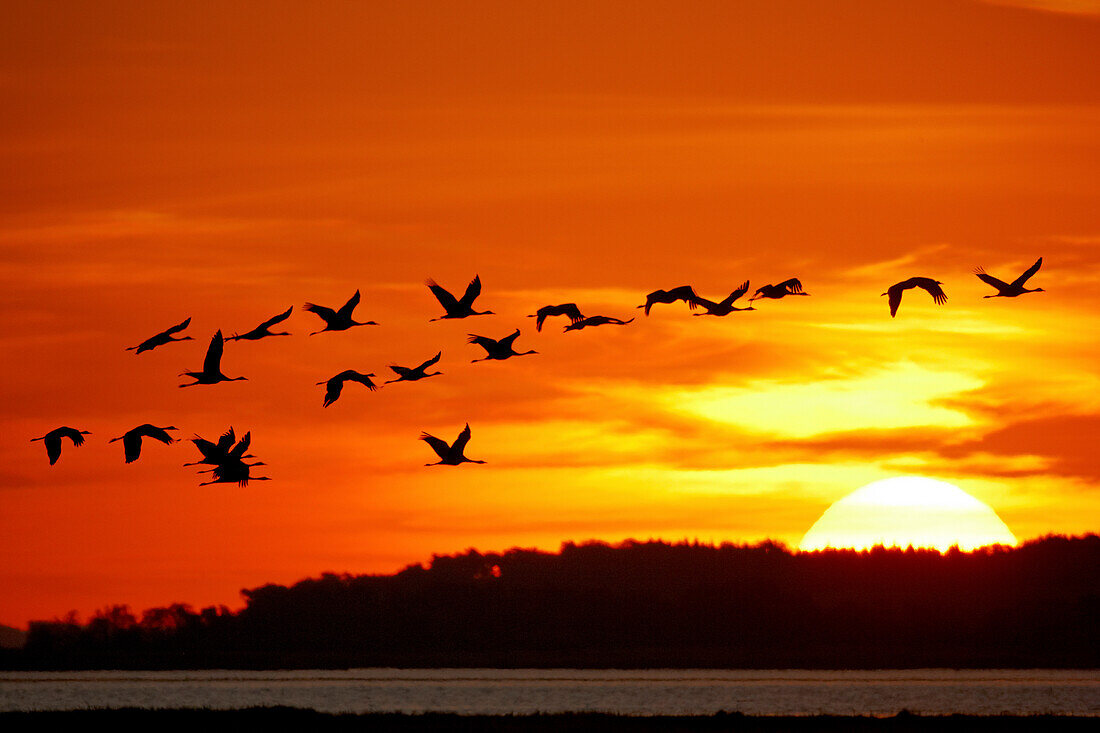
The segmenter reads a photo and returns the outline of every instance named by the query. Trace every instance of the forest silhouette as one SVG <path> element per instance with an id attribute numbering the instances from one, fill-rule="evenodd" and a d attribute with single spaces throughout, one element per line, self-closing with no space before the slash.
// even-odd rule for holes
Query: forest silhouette
<path id="1" fill-rule="evenodd" d="M 82 624 L 74 617 L 32 622 L 25 648 L 5 651 L 0 660 L 8 668 L 283 668 L 408 667 L 1001 668 L 1019 667 L 1100 668 L 1100 535 L 1080 537 L 1049 536 L 1012 548 L 996 546 L 969 552 L 915 549 L 831 550 L 799 554 L 771 541 L 751 545 L 645 542 L 563 544 L 558 554 L 517 548 L 500 554 L 476 552 L 433 557 L 428 566 L 412 565 L 393 575 L 326 574 L 287 586 L 271 584 L 241 591 L 246 605 L 237 612 L 222 606 L 195 611 L 185 603 L 146 610 L 139 617 L 123 605 L 104 609 Z"/>

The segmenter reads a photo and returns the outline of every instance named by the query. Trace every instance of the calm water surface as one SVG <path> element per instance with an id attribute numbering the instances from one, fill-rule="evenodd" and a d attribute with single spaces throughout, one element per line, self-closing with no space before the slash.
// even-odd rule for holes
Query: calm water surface
<path id="1" fill-rule="evenodd" d="M 903 709 L 926 714 L 1019 714 L 1042 713 L 1100 716 L 1100 670 L 896 670 L 850 671 L 760 670 L 643 670 L 356 669 L 352 670 L 242 671 L 231 670 L 144 672 L 116 671 L 68 672 L 0 672 L 0 710 L 51 710 L 96 707 L 205 707 L 226 709 L 266 705 L 286 705 L 328 712 L 435 711 L 482 714 L 595 711 L 637 715 L 674 714 L 708 714 L 723 710 L 759 715 L 859 714 L 892 715 Z"/>

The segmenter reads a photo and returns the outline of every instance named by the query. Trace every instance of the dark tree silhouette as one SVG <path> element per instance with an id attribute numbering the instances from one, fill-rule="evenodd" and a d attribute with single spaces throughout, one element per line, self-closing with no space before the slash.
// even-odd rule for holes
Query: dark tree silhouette
<path id="1" fill-rule="evenodd" d="M 753 545 L 644 542 L 565 544 L 555 553 L 515 549 L 500 554 L 468 551 L 383 576 L 325 574 L 288 586 L 270 584 L 242 591 L 246 606 L 236 613 L 210 608 L 198 613 L 180 604 L 138 615 L 110 608 L 82 626 L 73 618 L 31 622 L 26 647 L 5 661 L 26 668 L 208 667 L 338 668 L 384 666 L 786 668 L 994 668 L 1001 667 L 1098 668 L 1100 660 L 1100 536 L 1048 537 L 1015 548 L 993 547 L 972 552 L 877 548 L 862 552 L 843 550 L 796 554 L 771 541 Z"/>

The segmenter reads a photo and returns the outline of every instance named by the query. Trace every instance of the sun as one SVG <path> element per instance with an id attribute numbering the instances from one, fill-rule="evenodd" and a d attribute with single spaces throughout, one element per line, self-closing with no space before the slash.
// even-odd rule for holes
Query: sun
<path id="1" fill-rule="evenodd" d="M 934 548 L 942 552 L 955 545 L 965 551 L 992 544 L 1015 546 L 1018 540 L 990 507 L 951 483 L 917 476 L 902 476 L 875 481 L 860 488 L 831 505 L 805 534 L 799 546 L 799 550 L 810 551 L 828 547 L 866 549 L 879 544 L 886 546 Z"/>

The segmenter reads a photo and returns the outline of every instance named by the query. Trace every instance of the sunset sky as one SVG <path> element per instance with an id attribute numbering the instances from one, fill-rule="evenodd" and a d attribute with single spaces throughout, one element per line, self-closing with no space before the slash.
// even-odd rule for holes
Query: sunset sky
<path id="1" fill-rule="evenodd" d="M 0 298 L 3 304 L 0 469 L 0 623 L 12 625 L 126 602 L 137 609 L 177 602 L 240 606 L 239 589 L 331 572 L 391 572 L 437 553 L 531 547 L 554 550 L 564 541 L 643 539 L 797 543 L 829 505 L 872 480 L 910 473 L 950 482 L 992 507 L 1019 539 L 1100 530 L 1100 2 L 843 0 L 396 2 L 338 3 L 7 3 L 0 33 Z M 177 426 L 180 439 L 246 430 L 271 482 L 199 487 L 192 443 L 148 444 L 130 466 L 112 439 L 145 422 Z M 811 296 L 759 301 L 757 311 L 696 319 L 682 302 L 638 311 L 648 291 L 687 284 L 716 301 L 749 278 L 752 289 L 798 276 Z M 288 337 L 226 344 L 223 372 L 249 380 L 180 390 L 180 371 L 198 369 L 213 331 L 243 332 L 292 305 Z M 354 383 L 326 410 L 319 382 L 349 368 L 391 379 L 388 363 L 414 366 L 442 350 L 441 377 L 369 391 Z M 475 306 L 497 314 L 429 323 L 444 312 L 423 283 L 429 276 L 458 295 L 476 273 L 485 287 Z M 585 312 L 637 321 L 564 334 L 560 317 L 535 333 L 535 308 L 573 301 Z M 338 307 L 359 288 L 358 318 L 382 325 L 307 337 L 323 325 L 304 302 Z M 451 441 L 468 421 L 474 434 L 465 454 L 487 464 L 424 468 L 435 457 L 420 431 Z M 1002 299 L 972 274 L 977 265 L 1009 282 L 1042 255 L 1045 264 L 1029 284 L 1047 292 Z M 880 292 L 912 275 L 940 279 L 950 300 L 938 307 L 924 291 L 908 291 L 894 320 Z M 483 364 L 467 333 L 501 338 L 519 326 L 521 358 Z M 64 424 L 94 433 L 51 467 L 37 436 Z M 139 355 L 123 350 L 190 316 L 193 339 Z"/>

